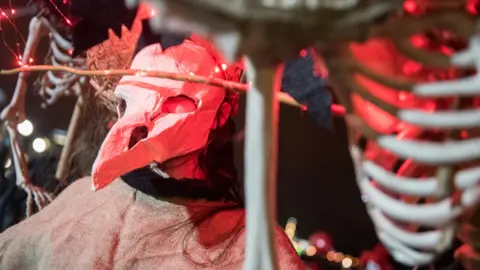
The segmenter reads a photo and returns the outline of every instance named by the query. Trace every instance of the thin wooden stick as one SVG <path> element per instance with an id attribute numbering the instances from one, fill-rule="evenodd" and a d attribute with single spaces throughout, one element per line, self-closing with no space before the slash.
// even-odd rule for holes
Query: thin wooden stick
<path id="1" fill-rule="evenodd" d="M 67 173 L 70 164 L 69 159 L 70 154 L 73 146 L 73 142 L 77 132 L 79 124 L 79 120 L 81 115 L 82 107 L 84 102 L 82 96 L 79 96 L 76 103 L 69 125 L 67 133 L 66 140 L 61 153 L 56 172 L 55 176 L 57 180 L 59 180 L 61 184 L 66 184 Z"/>
<path id="2" fill-rule="evenodd" d="M 125 76 L 129 75 L 132 76 L 153 77 L 169 79 L 179 81 L 183 81 L 195 83 L 207 84 L 237 91 L 245 92 L 249 89 L 249 85 L 220 79 L 212 77 L 209 78 L 192 74 L 182 74 L 158 71 L 140 70 L 125 69 L 117 70 L 94 70 L 96 71 L 77 69 L 65 66 L 39 65 L 26 65 L 22 67 L 8 70 L 0 70 L 0 75 L 10 75 L 25 72 L 34 72 L 47 71 L 66 72 L 86 77 L 101 76 L 105 77 L 112 76 Z M 282 92 L 277 93 L 279 101 L 286 104 L 306 110 L 305 106 L 296 102 L 289 94 Z"/>

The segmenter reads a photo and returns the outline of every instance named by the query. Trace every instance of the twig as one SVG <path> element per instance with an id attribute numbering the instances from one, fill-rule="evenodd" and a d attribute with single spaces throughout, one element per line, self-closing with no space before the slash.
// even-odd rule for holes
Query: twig
<path id="1" fill-rule="evenodd" d="M 25 72 L 38 72 L 43 71 L 66 72 L 82 76 L 90 77 L 97 76 L 125 76 L 129 75 L 132 76 L 153 77 L 169 79 L 179 81 L 183 81 L 195 83 L 207 84 L 233 90 L 245 92 L 251 87 L 247 84 L 239 83 L 220 79 L 212 77 L 209 78 L 192 74 L 180 74 L 168 72 L 141 70 L 124 69 L 120 70 L 97 70 L 93 71 L 89 70 L 84 70 L 63 66 L 39 65 L 26 65 L 22 67 L 8 70 L 0 70 L 0 75 L 10 75 Z M 306 110 L 305 106 L 295 101 L 292 97 L 285 93 L 278 92 L 277 97 L 281 103 L 283 103 Z"/>
<path id="2" fill-rule="evenodd" d="M 77 131 L 83 103 L 83 99 L 81 95 L 80 95 L 77 100 L 70 122 L 68 129 L 67 134 L 66 140 L 61 153 L 56 172 L 55 176 L 58 181 L 63 184 L 66 184 L 67 171 L 69 167 L 69 162 L 68 158 L 72 148 L 73 141 L 76 135 Z"/>

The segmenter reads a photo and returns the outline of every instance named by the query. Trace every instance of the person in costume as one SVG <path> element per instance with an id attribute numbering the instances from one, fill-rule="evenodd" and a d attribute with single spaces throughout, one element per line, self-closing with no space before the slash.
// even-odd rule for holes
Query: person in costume
<path id="1" fill-rule="evenodd" d="M 236 128 L 232 118 L 236 114 L 237 94 L 214 86 L 157 78 L 149 78 L 138 75 L 123 77 L 115 88 L 115 95 L 118 100 L 118 119 L 105 138 L 92 169 L 92 176 L 77 180 L 64 191 L 46 208 L 0 235 L 0 261 L 2 269 L 175 269 L 241 269 L 244 264 L 246 231 L 244 217 L 245 210 L 240 190 L 240 183 L 233 162 L 233 148 L 232 137 Z M 158 43 L 147 43 L 144 48 L 140 48 L 131 65 L 132 69 L 151 70 L 204 76 L 239 81 L 241 76 L 235 68 L 223 68 L 223 58 L 204 39 L 193 36 L 167 48 Z M 277 251 L 280 269 L 306 269 L 281 227 L 276 227 Z"/>

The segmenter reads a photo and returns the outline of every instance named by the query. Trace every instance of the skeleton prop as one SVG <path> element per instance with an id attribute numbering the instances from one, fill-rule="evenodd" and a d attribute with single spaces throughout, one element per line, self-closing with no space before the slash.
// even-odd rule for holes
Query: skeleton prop
<path id="1" fill-rule="evenodd" d="M 429 264 L 449 246 L 463 218 L 478 202 L 478 169 L 475 165 L 479 155 L 475 133 L 478 105 L 472 105 L 479 84 L 476 76 L 464 78 L 467 68 L 477 69 L 478 40 L 476 20 L 464 10 L 471 10 L 476 1 L 408 1 L 405 8 L 417 7 L 417 15 L 388 13 L 396 4 L 392 1 L 369 1 L 335 1 L 340 5 L 333 7 L 326 1 L 265 1 L 197 1 L 193 10 L 193 1 L 152 1 L 161 11 L 151 24 L 158 29 L 196 30 L 210 36 L 231 60 L 237 55 L 248 56 L 247 75 L 252 84 L 247 103 L 246 174 L 249 241 L 245 269 L 275 269 L 274 254 L 259 253 L 259 249 L 274 250 L 269 231 L 270 223 L 274 218 L 273 195 L 275 172 L 276 105 L 272 93 L 273 68 L 280 59 L 286 59 L 302 45 L 316 43 L 317 51 L 324 59 L 338 96 L 346 110 L 346 118 L 351 130 L 351 152 L 356 167 L 359 187 L 367 199 L 367 208 L 375 224 L 379 237 L 397 261 L 414 266 Z M 428 51 L 411 42 L 412 36 L 434 30 L 448 36 L 457 36 L 469 45 L 467 50 L 460 52 L 458 47 L 446 47 L 441 51 Z M 404 63 L 408 61 L 436 70 L 427 76 L 400 74 L 395 70 L 398 59 Z M 478 257 L 471 248 L 464 248 L 461 256 L 469 269 L 478 269 Z M 229 19 L 228 29 L 218 29 L 218 23 L 213 23 L 213 10 Z M 290 23 L 296 20 L 303 22 L 303 28 Z M 478 238 L 476 229 L 470 229 L 469 235 Z M 283 26 L 276 32 L 272 20 Z M 418 232 L 419 226 L 432 228 L 425 232 Z M 310 20 L 312 14 L 327 21 Z M 250 27 L 234 27 L 239 21 Z M 384 59 L 374 57 L 384 50 Z M 323 28 L 340 35 L 325 34 Z M 469 239 L 465 239 L 467 243 L 477 246 Z M 279 50 L 271 44 L 282 45 Z M 128 6 L 137 1 L 127 1 Z M 394 167 L 400 163 L 400 170 Z"/>
<path id="2" fill-rule="evenodd" d="M 50 51 L 45 64 L 50 64 L 56 67 L 68 67 L 82 70 L 87 68 L 87 54 L 84 49 L 99 37 L 92 31 L 88 37 L 81 37 L 81 42 L 77 42 L 74 48 L 73 43 L 77 37 L 83 33 L 84 29 L 90 26 L 91 18 L 81 16 L 76 5 L 76 16 L 71 16 L 71 1 L 55 1 L 33 0 L 31 7 L 35 7 L 38 12 L 30 21 L 28 36 L 23 54 L 20 58 L 22 71 L 19 76 L 12 100 L 1 114 L 1 119 L 9 125 L 9 133 L 11 138 L 15 138 L 12 144 L 12 153 L 14 157 L 17 180 L 17 184 L 29 194 L 27 201 L 27 217 L 33 214 L 32 205 L 34 199 L 38 210 L 42 209 L 50 200 L 38 200 L 39 194 L 50 198 L 54 196 L 39 188 L 33 186 L 28 178 L 26 163 L 19 163 L 24 154 L 18 142 L 17 135 L 12 133 L 16 128 L 17 124 L 25 120 L 25 98 L 28 87 L 27 81 L 31 73 L 28 69 L 32 63 L 41 39 L 48 35 L 51 39 L 50 46 Z M 79 96 L 68 129 L 66 142 L 62 150 L 55 177 L 65 185 L 68 172 L 68 160 L 71 150 L 71 143 L 76 133 L 83 101 L 81 91 L 85 85 L 86 77 L 66 72 L 49 70 L 39 79 L 40 83 L 39 93 L 44 100 L 43 106 L 47 106 L 57 102 L 60 97 L 73 94 Z M 123 21 L 127 27 L 131 27 L 134 16 L 129 15 L 127 20 Z M 67 16 L 76 18 L 79 22 L 73 23 Z M 109 15 L 122 10 L 111 9 Z M 122 32 L 116 32 L 121 37 Z M 144 16 L 144 12 L 140 14 Z M 105 27 L 109 27 L 108 23 Z"/>
<path id="3" fill-rule="evenodd" d="M 337 94 L 346 107 L 347 119 L 351 129 L 351 153 L 356 169 L 358 185 L 367 200 L 367 209 L 376 227 L 378 236 L 396 260 L 404 264 L 415 266 L 428 264 L 449 247 L 462 220 L 460 218 L 477 205 L 479 197 L 477 157 L 475 136 L 477 105 L 471 103 L 475 94 L 471 89 L 479 88 L 478 82 L 471 77 L 461 78 L 468 74 L 468 68 L 476 68 L 475 55 L 478 37 L 475 19 L 465 11 L 440 11 L 442 7 L 440 3 L 418 17 L 392 17 L 371 31 L 371 39 L 361 44 L 345 44 L 336 48 L 318 49 L 325 60 L 332 80 L 336 85 Z M 444 49 L 426 48 L 414 41 L 422 38 L 428 42 L 425 33 L 441 40 Z M 408 73 L 398 70 L 398 66 L 413 64 L 433 69 L 430 74 Z M 453 37 L 468 42 L 467 49 L 454 54 L 449 58 L 448 50 L 453 51 L 461 49 L 450 41 Z M 420 227 L 430 229 L 418 232 Z M 477 269 L 469 264 L 468 269 Z M 442 26 L 432 32 L 435 26 Z M 401 28 L 401 32 L 391 30 Z"/>
<path id="4" fill-rule="evenodd" d="M 29 27 L 29 32 L 20 64 L 25 67 L 31 64 L 41 39 L 47 35 L 51 38 L 50 47 L 51 57 L 46 61 L 55 66 L 63 65 L 83 69 L 85 68 L 86 60 L 85 56 L 72 57 L 73 46 L 69 38 L 69 27 L 66 23 L 58 23 L 61 17 L 55 9 L 48 2 L 36 1 L 35 4 L 39 13 L 31 19 Z M 36 207 L 39 211 L 50 202 L 53 196 L 45 191 L 33 185 L 28 178 L 28 169 L 26 165 L 24 154 L 18 141 L 18 136 L 16 132 L 17 125 L 26 119 L 25 108 L 25 98 L 28 87 L 28 79 L 31 73 L 27 71 L 20 73 L 11 103 L 1 112 L 1 119 L 6 123 L 11 140 L 12 152 L 17 180 L 17 185 L 23 188 L 28 193 L 27 202 L 27 217 L 33 214 L 32 202 L 35 202 Z M 47 71 L 42 77 L 39 92 L 44 99 L 46 105 L 50 105 L 57 101 L 61 96 L 72 94 L 79 95 L 85 79 L 74 74 L 59 72 Z"/>
<path id="5" fill-rule="evenodd" d="M 475 116 L 476 105 L 465 105 L 463 98 L 468 97 L 472 104 L 479 84 L 476 78 L 461 78 L 470 73 L 464 69 L 476 68 L 477 30 L 476 20 L 464 10 L 465 1 L 430 2 L 418 16 L 409 16 L 400 9 L 402 1 L 297 1 L 294 5 L 289 1 L 221 1 L 207 0 L 194 2 L 186 0 L 166 1 L 151 1 L 158 9 L 158 15 L 151 20 L 156 29 L 195 32 L 209 36 L 226 56 L 227 60 L 233 60 L 237 56 L 244 56 L 251 88 L 247 100 L 246 152 L 247 240 L 245 269 L 276 269 L 275 244 L 272 227 L 275 219 L 274 194 L 275 186 L 278 104 L 275 93 L 279 86 L 274 80 L 278 64 L 297 55 L 300 48 L 313 44 L 327 67 L 338 97 L 346 108 L 346 118 L 351 131 L 351 152 L 357 171 L 357 181 L 367 200 L 367 208 L 375 224 L 379 237 L 397 261 L 413 266 L 429 264 L 448 247 L 462 220 L 476 204 L 478 200 L 476 159 L 478 159 L 477 140 L 471 131 L 476 127 Z M 438 52 L 420 49 L 409 40 L 413 35 L 423 33 L 431 29 L 447 31 L 468 43 L 468 49 L 451 55 L 445 50 Z M 431 74 L 427 77 L 401 74 L 397 69 L 396 59 L 415 62 L 430 68 L 453 70 L 447 75 Z M 138 112 L 130 115 L 129 121 L 124 121 L 126 129 L 132 130 L 141 123 L 151 130 L 152 116 Z M 472 270 L 478 268 L 473 263 L 478 263 L 470 239 L 464 239 L 471 246 L 462 250 L 461 257 Z M 154 160 L 162 161 L 162 157 L 155 157 L 145 143 L 135 145 L 151 156 L 128 165 L 133 167 L 145 165 Z M 97 175 L 98 189 L 110 182 L 123 170 L 115 168 L 105 176 Z M 388 60 L 370 57 L 368 51 L 385 51 Z M 100 158 L 95 166 L 108 168 L 110 161 Z M 122 164 L 123 149 L 111 159 Z M 419 227 L 431 228 L 426 232 L 418 232 Z M 127 5 L 134 6 L 137 1 L 126 1 Z M 118 142 L 125 146 L 129 143 L 124 139 Z M 452 97 L 444 101 L 437 97 Z M 400 170 L 394 167 L 400 162 Z M 472 229 L 470 235 L 477 233 Z"/>

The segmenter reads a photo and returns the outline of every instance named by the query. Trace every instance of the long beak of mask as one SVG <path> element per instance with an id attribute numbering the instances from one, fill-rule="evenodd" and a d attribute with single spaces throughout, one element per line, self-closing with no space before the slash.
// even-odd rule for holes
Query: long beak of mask
<path id="1" fill-rule="evenodd" d="M 140 168 L 148 165 L 153 161 L 153 156 L 149 150 L 146 143 L 140 141 L 137 143 L 130 149 L 131 138 L 134 133 L 136 128 L 143 125 L 143 123 L 148 123 L 148 119 L 120 119 L 112 128 L 105 139 L 103 144 L 93 166 L 92 176 L 93 178 L 93 189 L 98 190 L 106 186 L 112 182 L 118 177 L 129 172 L 133 169 Z M 140 123 L 136 125 L 127 123 Z"/>

